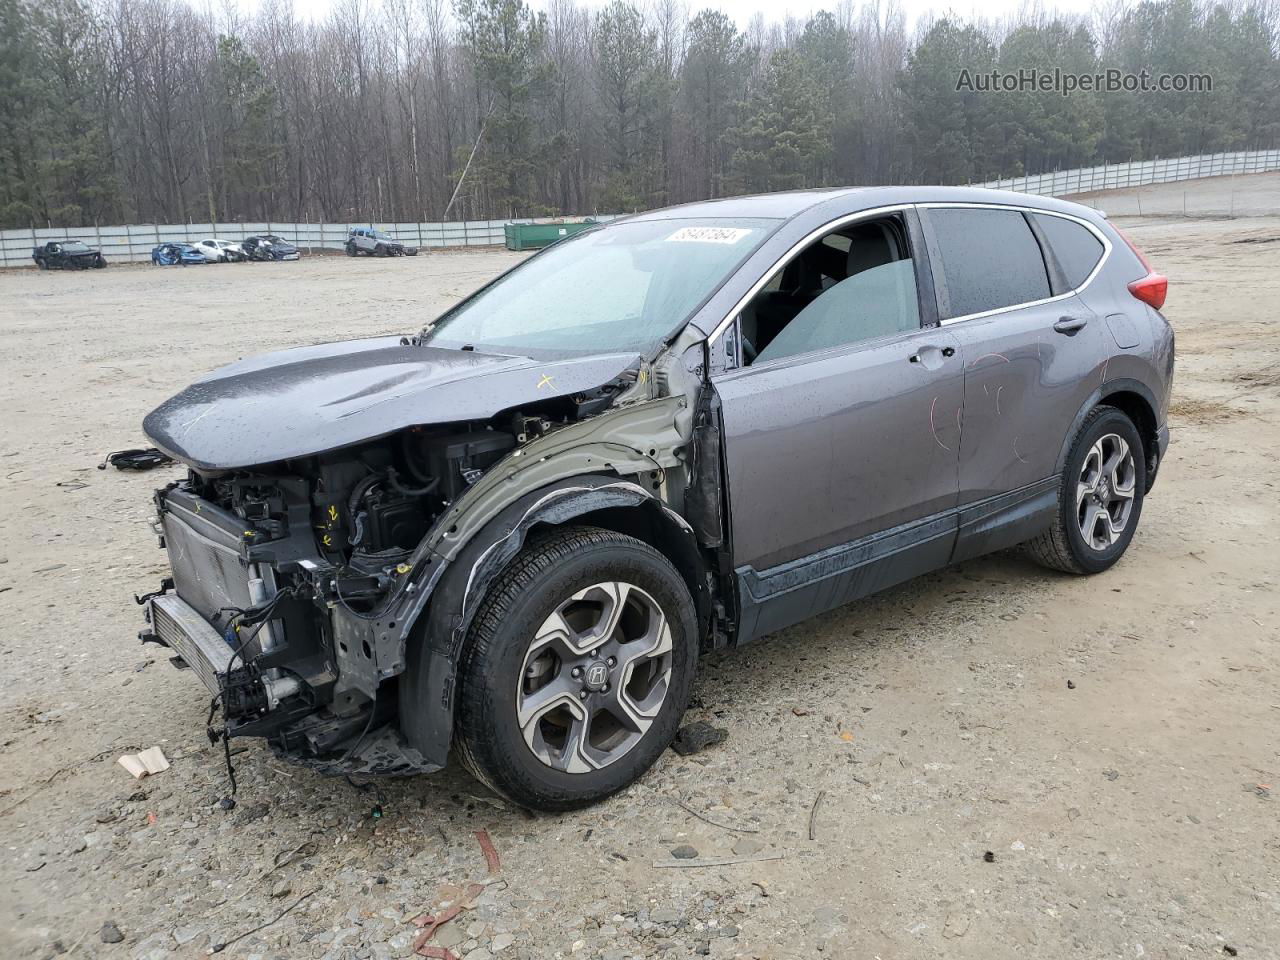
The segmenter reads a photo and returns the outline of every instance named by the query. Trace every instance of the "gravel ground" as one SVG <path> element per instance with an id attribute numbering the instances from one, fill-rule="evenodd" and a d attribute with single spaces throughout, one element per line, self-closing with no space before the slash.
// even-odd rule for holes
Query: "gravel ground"
<path id="1" fill-rule="evenodd" d="M 1048 573 L 1009 553 L 964 564 L 702 663 L 690 717 L 728 730 L 728 741 L 688 759 L 669 752 L 640 784 L 590 811 L 559 817 L 525 815 L 490 797 L 461 771 L 361 788 L 281 764 L 255 742 L 237 757 L 238 806 L 226 813 L 223 757 L 204 738 L 208 695 L 153 647 L 139 647 L 133 592 L 152 588 L 166 568 L 148 525 L 150 491 L 175 473 L 136 475 L 94 469 L 106 451 L 141 444 L 141 416 L 200 372 L 239 356 L 300 342 L 415 329 L 443 306 L 517 259 L 501 251 L 442 254 L 393 261 L 311 258 L 302 263 L 0 275 L 0 494 L 6 533 L 0 552 L 0 844 L 0 956 L 164 959 L 203 956 L 217 943 L 235 959 L 408 957 L 418 916 L 473 882 L 485 884 L 434 939 L 469 960 L 577 957 L 932 958 L 1275 957 L 1280 937 L 1280 858 L 1275 791 L 1280 770 L 1276 555 L 1280 534 L 1280 346 L 1271 305 L 1280 294 L 1280 220 L 1133 223 L 1129 233 L 1173 279 L 1167 312 L 1178 332 L 1179 366 L 1171 451 L 1126 560 L 1090 580 Z M 173 763 L 168 771 L 134 782 L 115 761 L 121 754 L 159 744 Z M 729 866 L 658 866 L 687 850 L 706 857 L 755 858 Z M 475 831 L 489 835 L 502 861 L 491 873 Z"/>

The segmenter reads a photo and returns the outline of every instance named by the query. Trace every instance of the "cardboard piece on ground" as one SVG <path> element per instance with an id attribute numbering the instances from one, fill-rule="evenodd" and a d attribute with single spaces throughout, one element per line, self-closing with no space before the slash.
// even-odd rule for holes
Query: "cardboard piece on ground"
<path id="1" fill-rule="evenodd" d="M 136 754 L 125 755 L 119 758 L 118 762 L 133 776 L 139 779 L 150 774 L 154 774 L 169 769 L 170 765 L 159 746 L 155 746 Z"/>

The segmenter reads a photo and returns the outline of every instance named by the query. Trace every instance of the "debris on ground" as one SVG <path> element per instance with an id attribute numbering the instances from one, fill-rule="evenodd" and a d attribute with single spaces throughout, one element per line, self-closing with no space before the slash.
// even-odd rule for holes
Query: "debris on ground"
<path id="1" fill-rule="evenodd" d="M 993 851 L 987 850 L 983 855 L 983 860 L 987 863 L 991 863 L 995 861 L 996 857 Z"/>
<path id="2" fill-rule="evenodd" d="M 676 797 L 664 794 L 660 794 L 685 811 L 700 820 L 711 825 L 733 832 L 750 833 L 759 833 L 759 827 L 730 824 L 711 817 L 700 811 Z"/>
<path id="3" fill-rule="evenodd" d="M 1069 690 L 1073 690 L 1076 688 L 1075 681 L 1068 679 L 1066 685 Z"/>
<path id="4" fill-rule="evenodd" d="M 109 466 L 114 466 L 119 470 L 145 471 L 174 462 L 173 459 L 155 447 L 130 449 L 118 451 L 107 454 L 102 463 L 98 464 L 98 469 L 104 470 Z"/>
<path id="5" fill-rule="evenodd" d="M 452 920 L 464 911 L 474 908 L 476 901 L 485 889 L 485 884 L 471 883 L 464 888 L 449 884 L 442 886 L 438 891 L 430 912 L 413 918 L 411 923 L 423 929 L 412 946 L 416 955 L 427 957 L 444 957 L 445 954 L 427 952 L 423 949 L 443 950 L 443 947 L 428 947 L 428 942 L 440 927 Z"/>
<path id="6" fill-rule="evenodd" d="M 482 829 L 474 832 L 485 858 L 489 874 L 496 875 L 501 872 L 501 862 L 497 851 L 486 829 Z"/>
<path id="7" fill-rule="evenodd" d="M 698 857 L 698 851 L 691 845 L 685 844 L 673 848 L 670 852 L 673 857 L 679 859 L 692 859 Z"/>
<path id="8" fill-rule="evenodd" d="M 309 891 L 301 896 L 273 918 L 226 941 L 213 944 L 209 949 L 210 954 L 220 953 L 230 946 L 271 926 L 276 923 L 310 897 L 319 892 L 321 888 L 317 887 Z"/>
<path id="9" fill-rule="evenodd" d="M 115 922 L 108 920 L 102 924 L 100 931 L 100 938 L 103 943 L 112 944 L 123 942 L 124 938 L 123 934 Z"/>
<path id="10" fill-rule="evenodd" d="M 1119 772 L 1113 769 L 1103 771 L 1103 776 L 1110 781 L 1113 781 L 1117 780 L 1119 776 Z"/>
<path id="11" fill-rule="evenodd" d="M 744 863 L 770 861 L 783 859 L 785 855 L 781 853 L 763 853 L 749 856 L 712 857 L 689 859 L 655 860 L 652 865 L 656 868 L 690 868 L 726 866 Z"/>
<path id="12" fill-rule="evenodd" d="M 819 791 L 811 808 L 810 812 L 808 828 L 808 837 L 811 841 L 816 839 L 816 819 L 819 807 L 825 796 L 825 791 Z"/>
<path id="13" fill-rule="evenodd" d="M 138 753 L 122 755 L 117 762 L 122 766 L 136 779 L 168 770 L 171 766 L 160 747 L 154 746 Z"/>
<path id="14" fill-rule="evenodd" d="M 671 747 L 681 756 L 690 756 L 725 741 L 728 736 L 728 730 L 715 727 L 704 721 L 698 721 L 679 728 Z"/>

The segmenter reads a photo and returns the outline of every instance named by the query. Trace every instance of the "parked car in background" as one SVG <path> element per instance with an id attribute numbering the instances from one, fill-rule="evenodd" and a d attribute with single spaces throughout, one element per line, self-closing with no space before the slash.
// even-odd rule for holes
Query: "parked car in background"
<path id="1" fill-rule="evenodd" d="M 363 254 L 373 256 L 416 256 L 419 248 L 403 243 L 383 231 L 361 227 L 351 229 L 344 248 L 348 256 Z"/>
<path id="2" fill-rule="evenodd" d="M 417 332 L 305 347 L 240 360 L 204 377 L 148 415 L 143 431 L 190 472 L 155 493 L 160 540 L 172 573 L 148 599 L 145 637 L 169 645 L 217 697 L 227 736 L 266 736 L 281 755 L 327 772 L 401 774 L 442 769 L 451 750 L 478 779 L 522 806 L 561 811 L 596 801 L 633 783 L 672 742 L 689 696 L 700 650 L 747 643 L 939 567 L 1020 544 L 1036 561 L 1069 574 L 1101 574 L 1126 554 L 1166 450 L 1175 334 L 1160 312 L 1168 283 L 1099 211 L 1060 200 L 973 188 L 876 187 L 739 197 L 652 211 L 587 230 L 526 259 Z M 1078 602 L 1117 604 L 1106 583 L 1073 589 Z"/>
<path id="3" fill-rule="evenodd" d="M 37 267 L 41 269 L 69 269 L 106 268 L 107 262 L 100 251 L 75 238 L 61 241 L 50 241 L 34 248 L 32 256 Z"/>
<path id="4" fill-rule="evenodd" d="M 193 245 L 186 243 L 171 242 L 160 244 L 153 248 L 151 255 L 151 262 L 156 265 L 201 265 L 211 262 L 206 256 Z"/>
<path id="5" fill-rule="evenodd" d="M 241 262 L 246 259 L 243 249 L 239 243 L 213 238 L 208 238 L 196 241 L 192 245 L 204 255 L 210 262 Z"/>
<path id="6" fill-rule="evenodd" d="M 297 261 L 300 257 L 300 253 L 297 247 L 285 239 L 275 235 L 256 235 L 245 238 L 241 243 L 242 250 L 246 258 L 250 260 L 267 261 Z"/>

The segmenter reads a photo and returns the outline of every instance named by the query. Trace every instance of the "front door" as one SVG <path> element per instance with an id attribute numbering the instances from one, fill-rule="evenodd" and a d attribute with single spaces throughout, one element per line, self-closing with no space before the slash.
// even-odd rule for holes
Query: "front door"
<path id="1" fill-rule="evenodd" d="M 955 337 L 935 327 L 922 328 L 914 260 L 903 224 L 889 220 L 873 229 L 859 223 L 817 243 L 825 247 L 779 282 L 766 287 L 758 310 L 748 305 L 737 328 L 748 364 L 712 377 L 721 405 L 735 567 L 740 594 L 740 643 L 947 563 L 954 543 L 964 366 Z"/>

